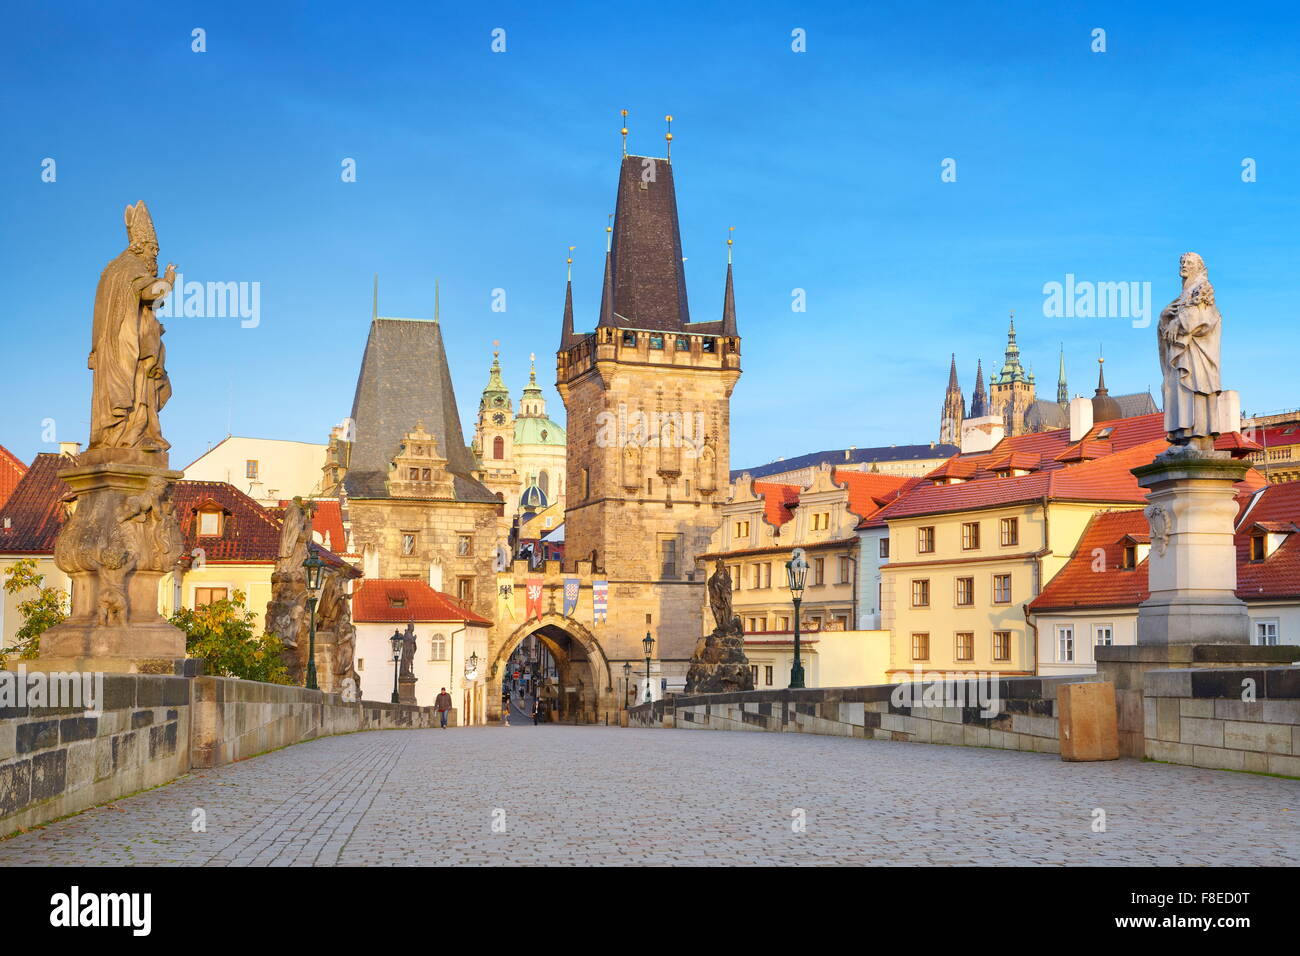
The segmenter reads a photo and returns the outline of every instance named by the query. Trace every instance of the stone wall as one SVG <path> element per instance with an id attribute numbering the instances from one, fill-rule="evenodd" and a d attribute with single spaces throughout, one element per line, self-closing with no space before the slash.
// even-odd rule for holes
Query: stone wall
<path id="1" fill-rule="evenodd" d="M 897 684 L 847 688 L 784 689 L 695 696 L 676 696 L 631 708 L 629 719 L 630 726 L 811 733 L 873 739 L 978 746 L 1049 753 L 1060 753 L 1057 692 L 1060 684 L 1098 681 L 1095 675 L 996 679 L 985 685 L 985 700 L 993 699 L 988 709 L 997 713 L 983 717 L 977 681 L 924 682 L 940 700 L 927 703 L 918 689 L 912 706 L 894 701 Z M 943 701 L 967 702 L 965 706 L 942 706 Z"/>
<path id="2" fill-rule="evenodd" d="M 1250 771 L 1300 777 L 1300 666 L 1258 668 L 1173 669 L 1148 671 L 1144 676 L 1143 709 L 1145 724 L 1145 755 L 1152 759 L 1207 768 Z M 1242 700 L 1246 691 L 1254 696 L 1255 700 Z"/>
<path id="3" fill-rule="evenodd" d="M 0 837 L 173 780 L 192 769 L 214 767 L 320 736 L 364 730 L 435 726 L 436 714 L 432 709 L 367 701 L 346 705 L 338 695 L 229 678 L 107 674 L 103 676 L 103 698 L 96 714 L 83 707 L 0 706 Z"/>

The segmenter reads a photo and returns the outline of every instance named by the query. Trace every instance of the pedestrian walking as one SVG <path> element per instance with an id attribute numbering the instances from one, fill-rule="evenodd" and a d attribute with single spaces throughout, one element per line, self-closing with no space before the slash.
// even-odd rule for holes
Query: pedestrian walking
<path id="1" fill-rule="evenodd" d="M 538 725 L 540 705 L 538 698 L 533 698 L 532 715 L 532 719 L 534 726 Z"/>
<path id="2" fill-rule="evenodd" d="M 435 707 L 439 716 L 441 729 L 447 729 L 448 714 L 452 707 L 452 699 L 444 686 L 435 700 Z"/>

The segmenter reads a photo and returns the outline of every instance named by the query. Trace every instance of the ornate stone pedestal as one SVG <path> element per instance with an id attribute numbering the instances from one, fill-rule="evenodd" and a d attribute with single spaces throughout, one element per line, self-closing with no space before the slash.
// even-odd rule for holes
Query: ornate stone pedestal
<path id="1" fill-rule="evenodd" d="M 719 628 L 700 639 L 692 656 L 685 688 L 685 693 L 719 693 L 734 692 L 754 689 L 752 672 L 744 651 L 743 631 L 736 627 L 725 631 Z M 738 619 L 732 623 L 739 625 Z"/>
<path id="2" fill-rule="evenodd" d="M 1201 451 L 1184 446 L 1171 448 L 1151 464 L 1132 469 L 1140 485 L 1149 489 L 1147 514 L 1151 531 L 1151 549 L 1148 562 L 1149 598 L 1139 606 L 1138 637 L 1139 645 L 1198 644 L 1249 644 L 1249 622 L 1245 604 L 1236 597 L 1236 552 L 1233 536 L 1238 509 L 1234 485 L 1247 473 L 1250 463 L 1231 459 L 1225 452 Z"/>
<path id="3" fill-rule="evenodd" d="M 415 705 L 417 702 L 415 690 L 416 678 L 399 677 L 398 690 L 399 703 L 406 704 Z"/>
<path id="4" fill-rule="evenodd" d="M 168 470 L 166 454 L 116 448 L 83 453 L 77 466 L 60 474 L 75 496 L 70 517 L 58 536 L 54 554 L 56 565 L 70 575 L 72 615 L 40 636 L 41 666 L 121 672 L 175 673 L 185 657 L 185 635 L 159 615 L 159 580 L 174 568 L 185 547 L 170 499 L 171 488 L 182 473 Z"/>

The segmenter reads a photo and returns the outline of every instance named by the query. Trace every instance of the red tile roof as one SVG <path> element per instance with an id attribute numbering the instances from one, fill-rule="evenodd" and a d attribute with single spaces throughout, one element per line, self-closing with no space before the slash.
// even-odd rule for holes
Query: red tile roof
<path id="1" fill-rule="evenodd" d="M 370 579 L 357 584 L 352 597 L 352 619 L 359 623 L 402 623 L 412 620 L 419 622 L 445 622 L 460 621 L 473 624 L 490 625 L 491 621 L 465 608 L 451 595 L 433 589 L 425 582 L 412 579 Z"/>
<path id="2" fill-rule="evenodd" d="M 23 462 L 0 444 L 0 509 L 4 506 L 27 470 L 27 466 Z"/>
<path id="3" fill-rule="evenodd" d="M 753 495 L 764 498 L 764 520 L 773 527 L 779 528 L 793 518 L 794 514 L 793 508 L 798 505 L 801 486 L 770 482 L 752 481 Z"/>
<path id="4" fill-rule="evenodd" d="M 1146 559 L 1129 571 L 1122 568 L 1123 549 L 1130 539 L 1143 543 L 1149 541 L 1149 526 L 1141 509 L 1099 513 L 1093 517 L 1068 561 L 1029 606 L 1032 611 L 1124 607 L 1135 607 L 1149 596 Z M 1237 552 L 1237 595 L 1244 601 L 1300 598 L 1300 532 L 1289 534 L 1273 554 L 1261 562 L 1250 561 L 1250 540 L 1256 524 L 1283 529 L 1300 519 L 1300 483 L 1267 484 L 1261 491 L 1255 481 L 1238 483 L 1244 516 L 1239 519 L 1235 541 Z M 1105 570 L 1093 570 L 1096 548 L 1104 552 Z"/>
<path id="5" fill-rule="evenodd" d="M 0 553 L 17 554 L 52 554 L 55 536 L 64 519 L 61 501 L 69 489 L 58 476 L 59 469 L 75 463 L 75 459 L 53 453 L 39 453 L 27 470 L 0 511 Z"/>
<path id="6" fill-rule="evenodd" d="M 896 499 L 900 492 L 921 483 L 919 478 L 836 468 L 832 473 L 833 482 L 846 488 L 848 492 L 848 510 L 860 518 L 867 518 L 874 514 L 884 505 Z"/>

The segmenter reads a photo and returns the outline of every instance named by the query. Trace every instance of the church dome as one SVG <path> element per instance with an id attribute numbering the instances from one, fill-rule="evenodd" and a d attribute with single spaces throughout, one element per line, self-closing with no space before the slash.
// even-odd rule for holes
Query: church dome
<path id="1" fill-rule="evenodd" d="M 1102 366 L 1105 360 L 1099 357 L 1099 377 L 1098 386 L 1092 399 L 1093 415 L 1094 423 L 1112 421 L 1124 417 L 1123 412 L 1118 402 L 1110 396 L 1104 382 L 1104 372 Z"/>
<path id="2" fill-rule="evenodd" d="M 548 417 L 520 417 L 515 420 L 515 445 L 545 445 L 563 447 L 567 444 L 565 428 Z"/>
<path id="3" fill-rule="evenodd" d="M 523 492 L 520 499 L 521 509 L 525 511 L 539 511 L 545 509 L 548 504 L 547 496 L 534 481 Z"/>

